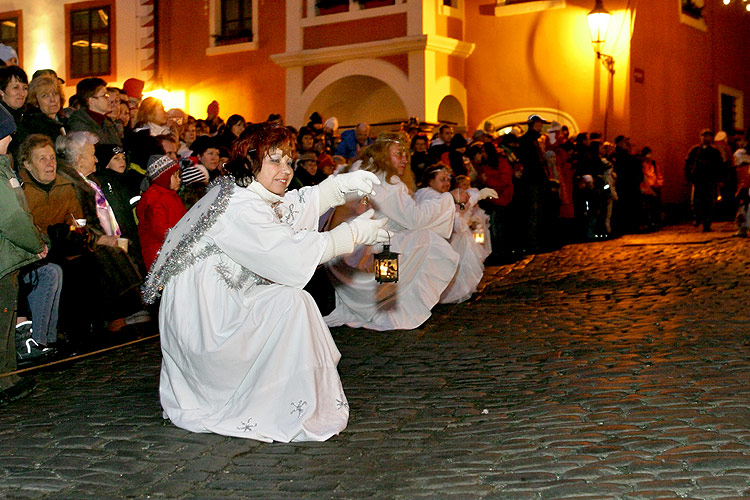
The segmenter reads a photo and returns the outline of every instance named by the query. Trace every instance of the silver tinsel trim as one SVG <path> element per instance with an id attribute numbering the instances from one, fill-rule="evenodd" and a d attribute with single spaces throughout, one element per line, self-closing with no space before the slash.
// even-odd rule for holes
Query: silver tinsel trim
<path id="1" fill-rule="evenodd" d="M 214 267 L 218 275 L 223 280 L 227 287 L 234 290 L 238 290 L 244 287 L 248 280 L 252 279 L 253 287 L 257 285 L 266 285 L 271 284 L 271 282 L 261 277 L 244 267 L 242 267 L 238 277 L 234 279 L 233 275 L 226 264 L 220 264 Z M 214 247 L 217 254 L 221 252 L 217 245 L 209 245 L 209 247 Z"/>
<path id="2" fill-rule="evenodd" d="M 191 253 L 196 244 L 226 210 L 228 206 L 235 187 L 234 179 L 230 176 L 220 176 L 214 182 L 212 187 L 218 186 L 219 192 L 216 199 L 176 246 L 167 257 L 164 264 L 158 269 L 152 269 L 147 276 L 141 290 L 143 299 L 146 304 L 153 304 L 161 294 L 169 280 L 197 262 L 213 254 L 215 250 L 208 246 L 196 254 Z"/>

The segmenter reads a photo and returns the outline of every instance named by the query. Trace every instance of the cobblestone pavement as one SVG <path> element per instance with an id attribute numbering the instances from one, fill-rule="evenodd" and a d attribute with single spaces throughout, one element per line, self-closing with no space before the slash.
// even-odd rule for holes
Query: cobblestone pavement
<path id="1" fill-rule="evenodd" d="M 506 266 L 488 268 L 482 291 L 469 304 L 437 307 L 434 315 L 420 330 L 382 333 L 343 328 L 332 331 L 343 356 L 339 367 L 352 412 L 348 429 L 325 443 L 275 444 L 185 432 L 162 420 L 157 393 L 160 354 L 154 340 L 36 374 L 40 387 L 28 398 L 0 409 L 0 497 L 12 499 L 204 498 L 553 499 L 750 499 L 750 344 L 748 308 L 750 241 L 731 238 L 730 224 L 716 224 L 717 232 L 705 234 L 686 226 L 668 228 L 658 233 L 569 246 Z"/>

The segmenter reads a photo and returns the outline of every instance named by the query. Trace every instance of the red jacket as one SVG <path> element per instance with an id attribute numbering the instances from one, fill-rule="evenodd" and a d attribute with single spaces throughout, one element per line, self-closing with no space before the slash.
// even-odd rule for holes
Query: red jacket
<path id="1" fill-rule="evenodd" d="M 167 233 L 181 218 L 186 212 L 185 206 L 176 191 L 152 184 L 143 194 L 136 207 L 136 212 L 139 222 L 138 230 L 144 262 L 148 270 L 151 266 L 161 246 L 166 238 Z"/>
<path id="2" fill-rule="evenodd" d="M 493 198 L 488 201 L 497 206 L 506 206 L 512 201 L 513 195 L 513 169 L 506 155 L 502 151 L 498 153 L 498 166 L 497 170 L 484 164 L 479 173 L 479 179 L 481 184 L 487 187 L 495 189 L 498 194 L 498 198 Z"/>

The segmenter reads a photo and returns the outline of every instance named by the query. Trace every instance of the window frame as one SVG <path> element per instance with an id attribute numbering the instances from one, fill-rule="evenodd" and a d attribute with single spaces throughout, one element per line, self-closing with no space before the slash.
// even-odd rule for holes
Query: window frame
<path id="1" fill-rule="evenodd" d="M 16 10 L 12 11 L 7 11 L 0 13 L 0 23 L 7 20 L 16 19 L 16 50 L 18 57 L 19 65 L 23 67 L 24 66 L 23 55 L 23 14 L 22 10 Z M 0 43 L 4 43 L 1 39 Z"/>
<path id="2" fill-rule="evenodd" d="M 248 37 L 226 38 L 222 37 L 222 0 L 209 0 L 208 4 L 209 8 L 209 39 L 205 54 L 209 56 L 255 50 L 259 48 L 258 8 L 259 0 L 249 0 L 251 4 L 251 27 L 252 39 L 248 41 Z"/>
<path id="3" fill-rule="evenodd" d="M 106 81 L 112 81 L 116 80 L 116 37 L 117 33 L 116 28 L 116 0 L 92 0 L 88 1 L 65 4 L 65 19 L 66 51 L 66 63 L 65 68 L 67 85 L 74 85 L 85 78 L 94 77 L 100 78 Z M 109 72 L 104 74 L 89 74 L 81 76 L 73 76 L 72 59 L 72 41 L 73 33 L 71 23 L 71 16 L 73 12 L 97 9 L 95 8 L 109 7 Z"/>
<path id="4" fill-rule="evenodd" d="M 244 20 L 250 18 L 250 31 L 249 36 L 242 33 L 242 28 L 233 34 L 226 33 L 226 24 L 231 21 L 226 21 L 226 3 L 232 0 L 219 0 L 219 8 L 220 12 L 219 29 L 220 32 L 215 35 L 216 41 L 218 45 L 222 45 L 236 43 L 252 42 L 256 35 L 253 30 L 253 0 L 237 0 L 239 8 L 239 16 L 236 21 L 242 25 Z M 248 7 L 250 11 L 248 16 L 245 11 Z"/>

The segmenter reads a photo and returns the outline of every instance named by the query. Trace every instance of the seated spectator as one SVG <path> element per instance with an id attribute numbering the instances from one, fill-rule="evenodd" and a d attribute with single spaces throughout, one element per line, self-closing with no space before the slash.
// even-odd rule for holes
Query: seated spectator
<path id="1" fill-rule="evenodd" d="M 293 179 L 292 178 L 293 185 L 289 187 L 292 189 L 298 189 L 305 186 L 311 186 L 320 183 L 317 176 L 318 170 L 317 156 L 311 152 L 300 154 L 297 160 Z"/>
<path id="2" fill-rule="evenodd" d="M 114 144 L 122 146 L 122 142 L 116 125 L 107 115 L 110 111 L 110 98 L 105 81 L 99 78 L 85 78 L 76 84 L 76 93 L 83 104 L 82 108 L 76 110 L 70 115 L 68 126 L 71 131 L 87 131 L 92 133 L 97 137 L 100 144 Z"/>
<path id="3" fill-rule="evenodd" d="M 428 150 L 429 158 L 429 164 L 440 162 L 443 155 L 449 151 L 451 141 L 454 135 L 454 128 L 448 124 L 442 124 L 439 129 L 438 136 L 433 139 Z M 446 161 L 444 164 L 449 165 Z"/>
<path id="4" fill-rule="evenodd" d="M 147 170 L 151 183 L 149 187 L 144 193 L 136 208 L 139 225 L 138 229 L 141 243 L 143 259 L 147 269 L 150 269 L 166 237 L 167 233 L 182 217 L 187 211 L 176 191 L 180 188 L 180 166 L 175 160 L 163 155 L 154 155 L 149 160 Z"/>
<path id="5" fill-rule="evenodd" d="M 200 136 L 192 143 L 191 147 L 193 151 L 193 156 L 195 156 L 200 164 L 208 171 L 211 181 L 221 174 L 220 163 L 221 155 L 219 146 L 214 137 L 206 136 Z"/>
<path id="6" fill-rule="evenodd" d="M 4 44 L 0 44 L 0 59 L 5 65 L 9 67 L 14 66 L 18 66 L 19 62 L 18 57 L 16 50 L 12 47 Z"/>
<path id="7" fill-rule="evenodd" d="M 8 66 L 0 68 L 0 103 L 11 115 L 17 127 L 24 113 L 24 105 L 26 101 L 28 93 L 28 79 L 27 75 L 23 69 L 17 66 Z"/>
<path id="8" fill-rule="evenodd" d="M 475 229 L 489 240 L 486 215 L 475 205 L 479 200 L 491 197 L 497 197 L 497 193 L 489 187 L 479 191 L 464 184 L 464 187 L 456 186 L 451 195 L 458 201 L 453 222 L 453 229 L 449 239 L 451 246 L 459 255 L 458 267 L 453 278 L 440 296 L 439 303 L 460 303 L 468 300 L 475 291 L 483 276 L 484 270 L 483 262 L 489 253 L 483 243 L 475 242 L 474 233 Z M 414 194 L 414 199 L 417 204 L 430 200 L 438 200 L 441 195 L 450 191 L 451 183 L 451 175 L 444 166 L 438 164 L 426 171 L 422 187 Z M 463 182 L 469 181 L 468 177 L 463 176 Z"/>
<path id="9" fill-rule="evenodd" d="M 156 137 L 162 135 L 171 135 L 172 131 L 167 126 L 168 117 L 161 100 L 151 97 L 145 97 L 138 108 L 138 119 L 135 127 L 126 139 L 126 149 L 131 153 L 131 162 L 137 165 L 144 170 L 150 156 L 154 155 L 163 154 L 162 148 Z"/>
<path id="10" fill-rule="evenodd" d="M 459 257 L 446 240 L 452 233 L 456 199 L 449 193 L 439 194 L 436 198 L 417 203 L 413 200 L 414 183 L 409 164 L 409 142 L 405 134 L 393 133 L 381 133 L 375 142 L 365 149 L 362 159 L 351 167 L 355 171 L 361 168 L 375 173 L 381 182 L 369 199 L 374 209 L 376 218 L 388 217 L 389 221 L 384 228 L 391 234 L 391 247 L 400 257 L 398 282 L 377 284 L 373 272 L 373 254 L 377 251 L 365 246 L 357 246 L 354 252 L 328 262 L 326 266 L 335 289 L 336 309 L 324 318 L 329 326 L 347 325 L 377 330 L 412 329 L 418 327 L 430 317 L 432 307 L 440 301 L 440 296 L 453 279 L 457 268 Z M 332 224 L 351 219 L 361 210 L 360 199 L 353 199 L 336 212 Z"/>
<path id="11" fill-rule="evenodd" d="M 181 170 L 181 186 L 178 193 L 186 209 L 189 210 L 206 192 L 209 181 L 209 175 L 207 170 L 202 165 L 195 163 L 196 159 L 192 157 L 180 160 Z"/>
<path id="12" fill-rule="evenodd" d="M 411 168 L 417 180 L 421 182 L 423 173 L 428 165 L 428 156 L 427 152 L 428 146 L 428 141 L 426 136 L 420 134 L 414 136 L 411 141 Z"/>
<path id="13" fill-rule="evenodd" d="M 18 162 L 20 167 L 20 177 L 23 181 L 24 192 L 36 225 L 46 235 L 50 226 L 61 225 L 68 228 L 74 224 L 75 220 L 83 218 L 83 211 L 76 195 L 72 180 L 59 174 L 57 170 L 57 159 L 52 141 L 48 136 L 40 134 L 29 135 L 19 149 Z"/>
<path id="14" fill-rule="evenodd" d="M 309 153 L 314 153 L 315 135 L 311 129 L 307 127 L 302 127 L 299 131 L 297 135 L 297 152 L 299 155 Z"/>
<path id="15" fill-rule="evenodd" d="M 94 149 L 97 161 L 97 170 L 95 177 L 112 209 L 120 229 L 121 237 L 128 238 L 128 252 L 143 275 L 145 269 L 140 255 L 141 253 L 138 235 L 138 227 L 134 215 L 134 209 L 140 195 L 140 191 L 132 189 L 131 184 L 128 180 L 128 175 L 124 150 L 118 146 L 97 144 Z"/>
<path id="16" fill-rule="evenodd" d="M 176 161 L 178 160 L 178 142 L 173 134 L 167 134 L 161 135 L 155 137 L 162 150 L 161 153 L 171 158 Z"/>
<path id="17" fill-rule="evenodd" d="M 28 103 L 28 109 L 18 125 L 18 131 L 14 140 L 18 142 L 18 147 L 30 134 L 43 134 L 49 136 L 54 143 L 57 137 L 66 133 L 64 123 L 59 114 L 61 108 L 62 86 L 57 78 L 50 76 L 40 76 L 32 80 L 29 86 Z"/>
<path id="18" fill-rule="evenodd" d="M 92 175 L 96 169 L 95 146 L 97 139 L 91 132 L 74 132 L 66 136 L 59 137 L 56 144 L 56 151 L 67 163 L 66 174 L 72 178 L 78 200 L 81 205 L 86 223 L 86 230 L 93 243 L 91 247 L 96 268 L 95 275 L 99 280 L 98 289 L 99 298 L 105 301 L 101 311 L 103 320 L 107 321 L 123 316 L 141 308 L 138 288 L 142 280 L 138 267 L 127 254 L 128 242 L 122 235 L 120 227 L 113 210 L 103 191 Z"/>
<path id="19" fill-rule="evenodd" d="M 217 141 L 220 147 L 224 148 L 225 150 L 230 151 L 234 142 L 240 137 L 246 126 L 245 118 L 238 114 L 234 114 L 229 117 L 221 133 L 217 137 Z"/>
<path id="20" fill-rule="evenodd" d="M 370 131 L 370 125 L 365 122 L 360 122 L 354 130 L 346 130 L 341 135 L 341 141 L 337 147 L 335 154 L 341 156 L 349 162 L 356 160 L 359 156 L 361 150 L 374 141 L 369 137 Z"/>
<path id="21" fill-rule="evenodd" d="M 191 147 L 192 143 L 197 137 L 197 122 L 192 116 L 188 116 L 181 136 L 181 146 L 178 153 L 181 158 L 185 158 L 193 155 Z M 184 143 L 184 149 L 182 146 Z"/>

